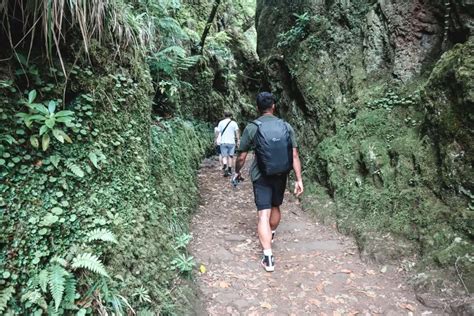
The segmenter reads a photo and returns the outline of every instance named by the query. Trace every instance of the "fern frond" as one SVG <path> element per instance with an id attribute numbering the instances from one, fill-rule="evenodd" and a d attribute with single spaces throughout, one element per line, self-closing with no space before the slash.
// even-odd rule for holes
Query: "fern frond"
<path id="1" fill-rule="evenodd" d="M 76 176 L 80 178 L 84 177 L 84 172 L 79 166 L 74 163 L 70 161 L 66 161 L 66 167 Z"/>
<path id="2" fill-rule="evenodd" d="M 51 259 L 51 263 L 57 263 L 62 266 L 65 267 L 67 266 L 67 261 L 64 259 L 60 257 L 55 256 Z"/>
<path id="3" fill-rule="evenodd" d="M 49 281 L 50 291 L 54 301 L 55 306 L 55 310 L 57 311 L 62 301 L 65 289 L 66 277 L 68 273 L 62 266 L 58 265 L 53 265 L 50 270 Z"/>
<path id="4" fill-rule="evenodd" d="M 74 303 L 76 296 L 77 292 L 76 291 L 76 286 L 77 282 L 74 276 L 70 274 L 69 274 L 67 278 L 66 279 L 65 288 L 65 292 L 63 301 L 65 304 L 65 308 L 70 310 L 71 309 L 78 309 L 78 308 Z"/>
<path id="5" fill-rule="evenodd" d="M 49 280 L 49 272 L 45 269 L 41 271 L 38 276 L 38 279 L 40 287 L 43 293 L 46 293 L 47 289 L 47 285 Z"/>
<path id="6" fill-rule="evenodd" d="M 174 55 L 175 56 L 186 56 L 187 53 L 185 49 L 179 46 L 174 45 L 161 50 L 155 54 L 155 58 L 160 58 L 164 56 Z"/>
<path id="7" fill-rule="evenodd" d="M 0 312 L 6 311 L 8 302 L 10 301 L 13 296 L 14 292 L 15 294 L 15 288 L 14 290 L 13 286 L 11 286 L 4 289 L 0 292 Z"/>
<path id="8" fill-rule="evenodd" d="M 98 257 L 92 254 L 88 253 L 84 253 L 77 256 L 73 259 L 72 266 L 73 269 L 83 268 L 101 275 L 108 277 L 108 275 L 103 264 Z"/>
<path id="9" fill-rule="evenodd" d="M 36 291 L 29 291 L 23 295 L 22 294 L 21 301 L 23 302 L 27 301 L 31 303 L 32 304 L 37 305 L 44 309 L 48 309 L 48 306 L 45 299 L 39 290 L 34 290 Z"/>
<path id="10" fill-rule="evenodd" d="M 169 35 L 174 38 L 183 39 L 187 39 L 187 35 L 182 28 L 177 20 L 176 20 L 171 17 L 163 17 L 158 20 L 158 27 L 160 31 L 165 33 Z"/>
<path id="11" fill-rule="evenodd" d="M 175 67 L 179 70 L 185 71 L 192 67 L 199 61 L 200 57 L 199 55 L 194 55 L 196 56 L 191 56 L 187 57 L 183 56 L 177 56 L 175 62 Z"/>
<path id="12" fill-rule="evenodd" d="M 107 229 L 101 228 L 99 228 L 92 231 L 88 234 L 87 239 L 90 242 L 96 240 L 106 241 L 114 243 L 118 243 L 115 236 L 112 232 Z"/>

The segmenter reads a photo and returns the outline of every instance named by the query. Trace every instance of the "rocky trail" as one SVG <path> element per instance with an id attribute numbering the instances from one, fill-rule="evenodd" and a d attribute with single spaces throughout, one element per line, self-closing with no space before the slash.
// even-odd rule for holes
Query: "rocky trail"
<path id="1" fill-rule="evenodd" d="M 442 315 L 440 311 L 431 310 L 419 303 L 405 278 L 404 273 L 395 267 L 378 266 L 362 262 L 355 244 L 351 238 L 341 235 L 333 229 L 319 224 L 308 214 L 303 211 L 296 200 L 287 192 L 282 210 L 282 220 L 276 234 L 273 250 L 276 260 L 276 270 L 272 273 L 265 272 L 260 265 L 261 251 L 256 231 L 256 216 L 251 183 L 248 179 L 236 188 L 232 187 L 228 178 L 223 178 L 217 162 L 213 160 L 205 160 L 199 175 L 201 202 L 191 226 L 192 236 L 191 251 L 200 269 L 196 279 L 205 309 L 197 314 L 210 315 L 415 315 Z"/>

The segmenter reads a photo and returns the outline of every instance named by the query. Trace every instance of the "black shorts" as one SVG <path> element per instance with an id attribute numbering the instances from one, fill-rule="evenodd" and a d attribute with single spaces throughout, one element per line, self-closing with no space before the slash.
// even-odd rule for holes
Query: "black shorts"
<path id="1" fill-rule="evenodd" d="M 270 176 L 266 177 L 262 176 L 260 178 L 253 182 L 253 186 L 255 202 L 258 211 L 266 209 L 271 209 L 271 207 L 276 207 L 281 205 L 283 201 L 288 175 L 279 175 L 277 176 Z"/>

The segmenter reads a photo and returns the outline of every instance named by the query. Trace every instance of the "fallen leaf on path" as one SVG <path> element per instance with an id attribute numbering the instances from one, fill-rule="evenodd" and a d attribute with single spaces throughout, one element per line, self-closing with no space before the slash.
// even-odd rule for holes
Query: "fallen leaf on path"
<path id="1" fill-rule="evenodd" d="M 222 288 L 229 288 L 230 286 L 230 284 L 228 282 L 222 281 L 220 282 L 219 283 L 219 287 Z"/>
<path id="2" fill-rule="evenodd" d="M 202 263 L 199 268 L 200 273 L 204 274 L 205 272 L 206 274 L 207 269 L 206 268 Z"/>
<path id="3" fill-rule="evenodd" d="M 272 305 L 267 302 L 261 302 L 260 305 L 262 308 L 271 309 L 272 307 Z"/>
<path id="4" fill-rule="evenodd" d="M 325 286 L 323 283 L 321 283 L 316 286 L 316 290 L 318 293 L 322 293 Z"/>
<path id="5" fill-rule="evenodd" d="M 313 305 L 317 305 L 315 306 L 319 307 L 321 306 L 321 302 L 319 300 L 315 299 L 311 298 L 313 299 L 309 299 L 308 302 Z"/>
<path id="6" fill-rule="evenodd" d="M 341 303 L 339 299 L 331 297 L 327 297 L 326 295 L 325 300 L 326 298 L 326 302 L 330 303 L 337 304 Z"/>
<path id="7" fill-rule="evenodd" d="M 399 303 L 399 307 L 401 307 L 402 308 L 410 311 L 413 312 L 416 310 L 415 307 L 414 308 L 411 304 L 405 303 Z"/>
<path id="8" fill-rule="evenodd" d="M 382 273 L 386 273 L 387 271 L 387 266 L 383 266 L 380 271 Z"/>
<path id="9" fill-rule="evenodd" d="M 364 294 L 369 297 L 374 298 L 377 296 L 374 292 L 370 291 L 368 291 L 358 290 L 357 292 Z"/>

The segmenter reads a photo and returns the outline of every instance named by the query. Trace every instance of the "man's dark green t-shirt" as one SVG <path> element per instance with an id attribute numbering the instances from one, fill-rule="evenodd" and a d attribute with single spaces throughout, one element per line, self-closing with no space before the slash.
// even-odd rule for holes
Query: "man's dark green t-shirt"
<path id="1" fill-rule="evenodd" d="M 254 150 L 254 140 L 258 127 L 253 123 L 249 123 L 244 130 L 240 140 L 240 145 L 237 152 L 248 152 Z M 250 168 L 250 172 L 251 180 L 254 181 L 258 180 L 261 176 L 261 173 L 259 169 L 257 164 L 256 159 L 254 159 Z M 297 144 L 295 134 L 293 129 L 289 123 L 286 123 L 288 127 L 293 148 L 297 148 Z M 271 120 L 276 120 L 280 119 L 272 115 L 264 115 L 256 119 L 261 122 L 265 122 Z"/>

